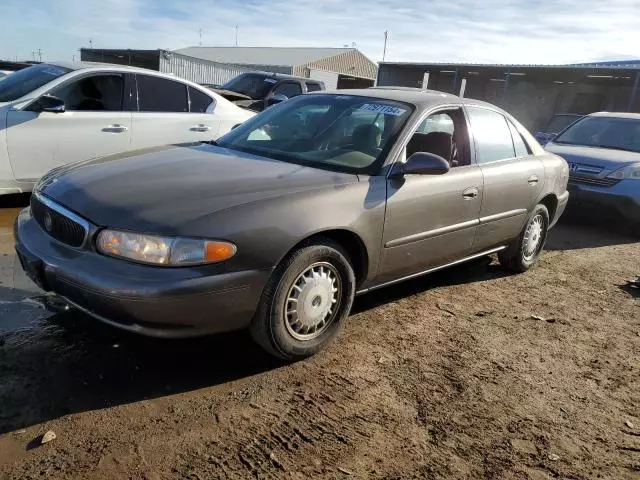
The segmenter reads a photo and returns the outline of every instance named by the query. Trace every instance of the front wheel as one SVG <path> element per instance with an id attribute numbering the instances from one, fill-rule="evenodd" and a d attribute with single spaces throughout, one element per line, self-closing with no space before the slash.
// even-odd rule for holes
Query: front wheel
<path id="1" fill-rule="evenodd" d="M 539 203 L 532 211 L 529 216 L 523 230 L 518 238 L 510 245 L 506 249 L 499 252 L 498 257 L 501 265 L 506 269 L 515 272 L 524 272 L 528 270 L 537 262 L 546 241 L 549 224 L 549 215 L 547 207 Z"/>
<path id="2" fill-rule="evenodd" d="M 251 333 L 255 341 L 271 354 L 286 360 L 294 360 L 310 356 L 321 350 L 336 337 L 351 308 L 355 294 L 355 274 L 347 256 L 338 244 L 326 239 L 307 244 L 294 251 L 277 267 L 265 288 L 258 311 L 251 324 Z"/>

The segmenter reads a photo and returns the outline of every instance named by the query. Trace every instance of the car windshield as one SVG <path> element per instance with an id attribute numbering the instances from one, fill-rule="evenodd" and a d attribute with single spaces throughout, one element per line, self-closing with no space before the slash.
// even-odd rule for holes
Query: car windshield
<path id="1" fill-rule="evenodd" d="M 17 100 L 32 91 L 71 71 L 71 69 L 47 64 L 38 64 L 13 73 L 5 78 L 0 84 L 0 102 L 5 102 Z"/>
<path id="2" fill-rule="evenodd" d="M 640 152 L 640 119 L 595 116 L 593 117 L 586 117 L 573 125 L 554 140 L 555 143 L 562 144 L 568 144 L 597 147 Z"/>
<path id="3" fill-rule="evenodd" d="M 562 131 L 572 123 L 582 116 L 576 115 L 556 115 L 550 121 L 546 131 L 550 133 L 557 133 Z"/>
<path id="4" fill-rule="evenodd" d="M 260 99 L 265 97 L 269 91 L 278 80 L 266 75 L 254 74 L 241 74 L 223 85 L 221 88 L 229 90 L 243 94 L 253 99 Z"/>
<path id="5" fill-rule="evenodd" d="M 220 146 L 266 157 L 314 167 L 340 171 L 355 172 L 376 168 L 376 164 L 383 159 L 414 109 L 403 103 L 382 99 L 348 95 L 308 94 L 291 99 L 269 109 L 233 130 L 216 142 Z"/>

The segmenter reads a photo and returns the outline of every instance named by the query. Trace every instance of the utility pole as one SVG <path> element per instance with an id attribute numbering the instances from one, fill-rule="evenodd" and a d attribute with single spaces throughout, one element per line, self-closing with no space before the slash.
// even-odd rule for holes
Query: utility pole
<path id="1" fill-rule="evenodd" d="M 238 25 L 236 25 L 235 28 L 235 46 L 238 47 Z"/>
<path id="2" fill-rule="evenodd" d="M 39 61 L 42 62 L 42 53 L 40 48 L 39 47 L 38 52 Z"/>
<path id="3" fill-rule="evenodd" d="M 30 52 L 32 53 L 32 57 L 34 62 L 36 61 L 36 52 L 34 51 Z"/>
<path id="4" fill-rule="evenodd" d="M 202 29 L 199 29 L 199 45 L 202 46 Z"/>
<path id="5" fill-rule="evenodd" d="M 383 56 L 382 61 L 384 62 L 386 57 L 387 41 L 388 36 L 388 32 L 386 29 L 384 32 L 384 39 Z"/>
<path id="6" fill-rule="evenodd" d="M 89 40 L 90 49 L 94 48 L 92 46 L 92 39 Z"/>
<path id="7" fill-rule="evenodd" d="M 75 62 L 75 56 L 77 55 L 73 54 L 72 57 L 72 61 Z"/>

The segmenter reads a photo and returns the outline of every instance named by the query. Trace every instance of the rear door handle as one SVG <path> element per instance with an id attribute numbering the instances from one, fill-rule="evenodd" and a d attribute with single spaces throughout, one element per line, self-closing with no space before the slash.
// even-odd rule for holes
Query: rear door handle
<path id="1" fill-rule="evenodd" d="M 538 177 L 535 175 L 533 175 L 528 178 L 528 184 L 532 186 L 536 185 L 539 181 Z"/>
<path id="2" fill-rule="evenodd" d="M 211 129 L 209 126 L 202 124 L 198 125 L 197 125 L 190 128 L 190 131 L 199 132 L 207 132 L 211 130 Z"/>
<path id="3" fill-rule="evenodd" d="M 117 124 L 113 124 L 103 128 L 102 131 L 108 133 L 121 133 L 127 131 L 128 129 L 126 126 Z"/>
<path id="4" fill-rule="evenodd" d="M 478 188 L 474 187 L 470 187 L 465 190 L 464 191 L 462 195 L 465 200 L 470 200 L 478 196 L 479 192 Z"/>

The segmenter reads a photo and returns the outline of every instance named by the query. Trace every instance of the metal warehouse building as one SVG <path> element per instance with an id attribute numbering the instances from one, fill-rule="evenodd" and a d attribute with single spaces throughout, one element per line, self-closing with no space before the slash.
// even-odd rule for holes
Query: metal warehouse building
<path id="1" fill-rule="evenodd" d="M 327 88 L 365 88 L 374 85 L 378 66 L 355 48 L 235 47 L 190 47 L 174 51 L 161 50 L 99 49 L 81 49 L 81 60 L 128 65 L 150 69 L 174 75 L 199 83 L 222 84 L 241 73 L 256 70 L 290 74 L 324 81 Z"/>
<path id="2" fill-rule="evenodd" d="M 640 97 L 637 93 L 640 79 L 640 61 L 610 62 L 598 64 L 557 65 L 481 65 L 477 64 L 405 63 L 385 62 L 380 64 L 376 83 L 381 86 L 404 86 L 439 90 L 496 104 L 507 110 L 533 131 L 543 128 L 554 114 L 561 113 L 587 114 L 597 111 L 623 111 L 640 112 Z"/>
<path id="3" fill-rule="evenodd" d="M 191 57 L 166 50 L 97 49 L 90 49 L 82 48 L 81 53 L 81 61 L 87 61 L 127 65 L 150 69 L 177 76 L 197 83 L 222 84 L 241 73 L 252 70 L 249 68 L 219 63 Z"/>
<path id="4" fill-rule="evenodd" d="M 209 61 L 246 67 L 256 70 L 289 74 L 324 81 L 327 89 L 344 88 L 365 88 L 373 86 L 376 77 L 377 65 L 355 48 L 316 48 L 294 47 L 190 47 L 174 51 L 176 53 Z"/>

